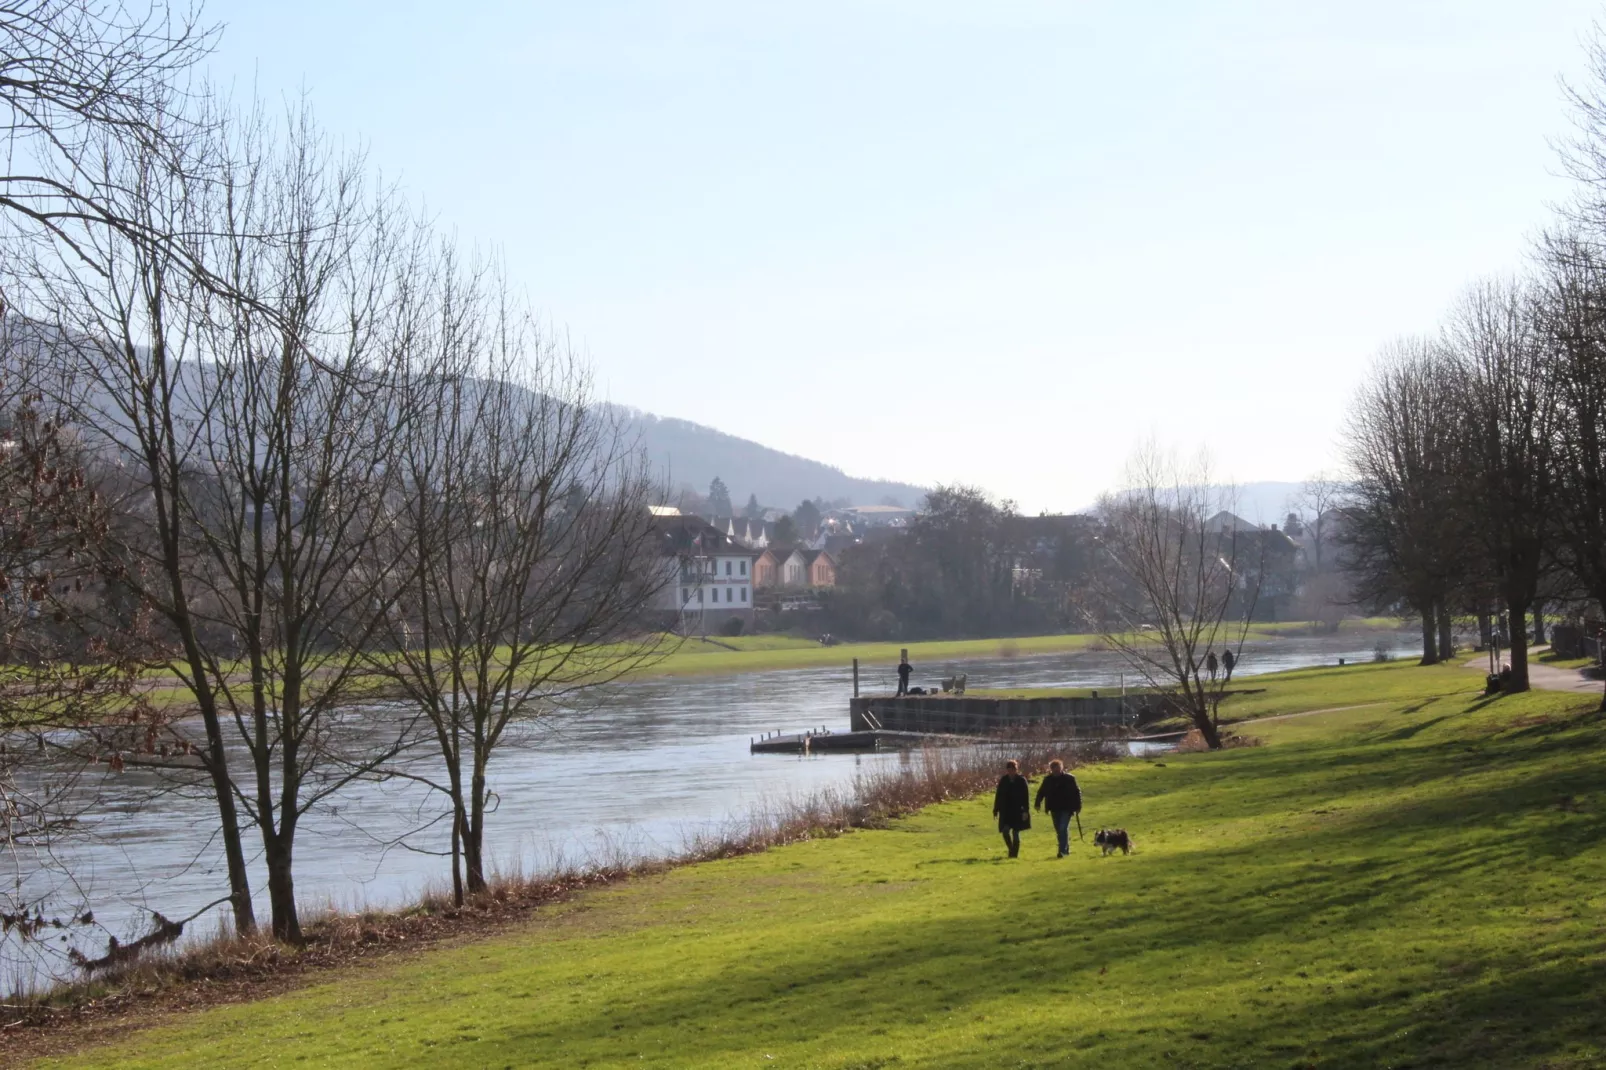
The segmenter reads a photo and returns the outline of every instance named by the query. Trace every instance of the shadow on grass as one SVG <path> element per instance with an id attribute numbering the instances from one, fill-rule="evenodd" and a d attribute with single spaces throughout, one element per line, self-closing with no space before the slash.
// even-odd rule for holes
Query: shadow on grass
<path id="1" fill-rule="evenodd" d="M 951 915 L 881 919 L 844 913 L 830 937 L 780 956 L 755 955 L 712 977 L 663 979 L 636 1000 L 561 1023 L 520 1025 L 506 1039 L 474 1048 L 476 1061 L 517 1063 L 535 1049 L 584 1046 L 617 1035 L 620 1056 L 635 1032 L 666 1029 L 696 1035 L 686 1049 L 711 1066 L 754 1055 L 755 1045 L 807 1043 L 860 1058 L 901 1059 L 886 1030 L 944 1031 L 961 1024 L 986 1042 L 986 1016 L 999 1015 L 1000 1000 L 1101 999 L 1106 968 L 1126 974 L 1123 998 L 1148 995 L 1164 1015 L 1112 1013 L 1092 1031 L 1065 1037 L 1041 1065 L 1096 1064 L 1427 1066 L 1598 1065 L 1606 1029 L 1606 940 L 1595 919 L 1558 915 L 1567 897 L 1532 890 L 1542 880 L 1582 882 L 1590 853 L 1606 841 L 1606 814 L 1597 806 L 1581 813 L 1558 808 L 1557 797 L 1595 792 L 1606 779 L 1606 753 L 1577 726 L 1536 725 L 1482 738 L 1411 742 L 1450 713 L 1400 733 L 1394 728 L 1362 742 L 1233 753 L 1190 764 L 1183 783 L 1141 782 L 1123 808 L 1175 805 L 1174 790 L 1204 802 L 1183 821 L 1229 817 L 1234 798 L 1253 793 L 1268 826 L 1249 842 L 1169 851 L 1153 861 L 1073 861 L 1068 869 L 1018 870 L 997 896 Z M 1223 1006 L 1220 985 L 1249 986 L 1258 954 L 1311 965 L 1267 979 L 1264 1013 L 1252 999 Z M 917 859 L 913 866 L 1001 864 L 998 857 Z M 988 1065 L 981 1048 L 944 1060 L 944 1065 Z M 1364 970 L 1340 965 L 1333 956 L 1383 955 Z M 1507 918 L 1532 909 L 1549 914 L 1512 932 Z M 1330 808 L 1309 828 L 1313 801 Z M 1087 884 L 1064 884 L 1067 871 Z"/>

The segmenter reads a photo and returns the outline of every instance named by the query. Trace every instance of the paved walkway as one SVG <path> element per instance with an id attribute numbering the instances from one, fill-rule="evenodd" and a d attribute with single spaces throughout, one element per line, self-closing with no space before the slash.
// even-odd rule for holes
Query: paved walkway
<path id="1" fill-rule="evenodd" d="M 1535 660 L 1538 654 L 1549 647 L 1530 648 L 1528 666 L 1530 686 L 1538 689 L 1600 694 L 1603 689 L 1603 681 L 1584 676 L 1584 670 L 1558 667 L 1541 663 Z M 1487 674 L 1489 661 L 1487 652 L 1483 652 L 1464 663 L 1466 667 Z"/>

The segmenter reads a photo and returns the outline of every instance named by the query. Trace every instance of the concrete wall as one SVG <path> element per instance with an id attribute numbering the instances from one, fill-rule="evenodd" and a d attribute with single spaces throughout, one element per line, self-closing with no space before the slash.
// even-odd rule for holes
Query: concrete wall
<path id="1" fill-rule="evenodd" d="M 851 726 L 856 731 L 878 728 L 900 731 L 986 735 L 1014 728 L 1045 725 L 1069 729 L 1075 734 L 1099 735 L 1132 727 L 1149 713 L 1149 706 L 1157 701 L 1150 697 L 1130 697 L 1007 699 L 932 696 L 907 698 L 867 697 L 850 700 Z"/>

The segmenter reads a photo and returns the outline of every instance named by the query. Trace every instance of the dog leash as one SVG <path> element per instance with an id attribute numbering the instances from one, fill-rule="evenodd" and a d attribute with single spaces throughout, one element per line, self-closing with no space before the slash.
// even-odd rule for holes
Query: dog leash
<path id="1" fill-rule="evenodd" d="M 1079 811 L 1074 812 L 1078 830 L 1079 839 L 1085 842 L 1085 836 L 1083 833 L 1082 826 L 1080 820 Z"/>

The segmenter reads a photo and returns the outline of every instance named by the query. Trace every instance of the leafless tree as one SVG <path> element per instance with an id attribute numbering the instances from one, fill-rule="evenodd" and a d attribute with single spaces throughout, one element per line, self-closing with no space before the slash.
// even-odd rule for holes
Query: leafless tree
<path id="1" fill-rule="evenodd" d="M 1352 403 L 1347 425 L 1346 455 L 1355 476 L 1353 502 L 1345 512 L 1340 542 L 1359 596 L 1380 605 L 1405 601 L 1421 615 L 1425 665 L 1440 661 L 1435 623 L 1467 571 L 1458 451 L 1461 412 L 1456 394 L 1458 370 L 1441 343 L 1429 339 L 1405 338 L 1384 348 Z"/>
<path id="2" fill-rule="evenodd" d="M 1304 481 L 1290 503 L 1291 509 L 1300 516 L 1310 539 L 1313 553 L 1313 567 L 1319 574 L 1329 563 L 1325 560 L 1337 509 L 1348 500 L 1348 484 L 1327 471 L 1315 473 Z"/>
<path id="3" fill-rule="evenodd" d="M 410 275 L 417 267 L 416 228 L 385 191 L 370 188 L 361 157 L 335 155 L 303 111 L 281 132 L 258 117 L 244 119 L 211 145 L 203 182 L 150 156 L 114 187 L 132 189 L 130 215 L 143 212 L 153 230 L 196 237 L 192 252 L 224 286 L 202 284 L 167 244 L 92 235 L 90 246 L 103 270 L 44 272 L 63 347 L 92 378 L 108 443 L 128 457 L 127 534 L 113 567 L 165 621 L 173 643 L 170 667 L 193 694 L 206 740 L 193 748 L 176 724 L 156 726 L 175 737 L 177 760 L 200 763 L 218 804 L 237 929 L 255 926 L 240 826 L 253 825 L 263 847 L 274 934 L 291 943 L 302 939 L 292 876 L 295 835 L 302 815 L 355 777 L 377 775 L 403 738 L 342 712 L 358 683 L 363 649 L 386 611 L 383 570 L 372 567 L 392 515 L 386 504 L 398 471 L 392 460 L 403 433 L 394 398 L 407 359 Z"/>
<path id="4" fill-rule="evenodd" d="M 94 792 L 84 783 L 93 766 L 84 757 L 62 753 L 59 736 L 123 711 L 135 677 L 144 629 L 138 607 L 115 601 L 94 563 L 109 534 L 110 510 L 76 430 L 46 392 L 50 377 L 42 346 L 29 326 L 13 318 L 0 322 L 0 866 L 7 874 L 0 896 L 0 954 L 22 965 L 41 949 L 61 949 L 54 939 L 65 928 L 93 923 L 71 867 L 62 862 L 61 846 L 81 831 L 80 820 L 94 805 Z M 114 614 L 85 612 L 88 605 L 110 603 L 125 612 Z"/>
<path id="5" fill-rule="evenodd" d="M 1602 249 L 1568 231 L 1550 235 L 1543 250 L 1546 268 L 1543 330 L 1553 351 L 1553 374 L 1559 412 L 1556 434 L 1557 490 L 1554 505 L 1556 550 L 1579 595 L 1588 598 L 1600 611 L 1606 611 L 1606 260 Z"/>
<path id="6" fill-rule="evenodd" d="M 1217 715 L 1247 634 L 1259 592 L 1258 552 L 1265 533 L 1242 529 L 1231 511 L 1236 499 L 1230 488 L 1215 486 L 1207 460 L 1185 467 L 1150 444 L 1136 453 L 1128 465 L 1124 489 L 1101 500 L 1099 512 L 1104 525 L 1099 540 L 1113 567 L 1097 571 L 1106 578 L 1100 600 L 1111 615 L 1101 634 L 1151 688 L 1170 697 L 1214 750 L 1222 745 Z"/>
<path id="7" fill-rule="evenodd" d="M 486 887 L 485 832 L 494 801 L 491 761 L 504 746 L 533 741 L 535 730 L 577 710 L 585 693 L 653 660 L 662 648 L 644 627 L 647 609 L 667 579 L 647 505 L 662 498 L 643 456 L 604 408 L 594 404 L 585 368 L 558 341 L 541 333 L 490 273 L 462 267 L 450 250 L 441 257 L 430 354 L 409 380 L 403 408 L 415 417 L 397 456 L 402 475 L 388 647 L 377 649 L 372 662 L 427 718 L 442 761 L 441 773 L 421 777 L 450 800 L 453 885 L 458 902 Z"/>
<path id="8" fill-rule="evenodd" d="M 202 22 L 199 5 L 183 7 L 160 0 L 144 4 L 104 3 L 93 0 L 13 0 L 0 7 L 0 130 L 6 144 L 6 163 L 0 169 L 0 207 L 16 232 L 42 233 L 76 251 L 87 229 L 112 230 L 139 241 L 166 243 L 171 235 L 146 229 L 146 219 L 123 211 L 127 200 L 106 187 L 93 162 L 109 142 L 129 155 L 154 155 L 176 164 L 196 120 L 190 78 L 195 66 L 214 46 L 219 30 Z M 92 254 L 79 265 L 93 271 Z"/>
<path id="9" fill-rule="evenodd" d="M 1551 564 L 1558 489 L 1556 478 L 1561 414 L 1551 350 L 1541 331 L 1538 293 L 1518 282 L 1488 281 L 1470 288 L 1447 319 L 1445 341 L 1454 362 L 1451 382 L 1460 413 L 1454 462 L 1465 488 L 1462 498 L 1476 518 L 1465 527 L 1481 557 L 1481 568 L 1499 594 L 1510 618 L 1510 677 L 1507 690 L 1520 691 L 1528 689 L 1527 619 Z"/>

